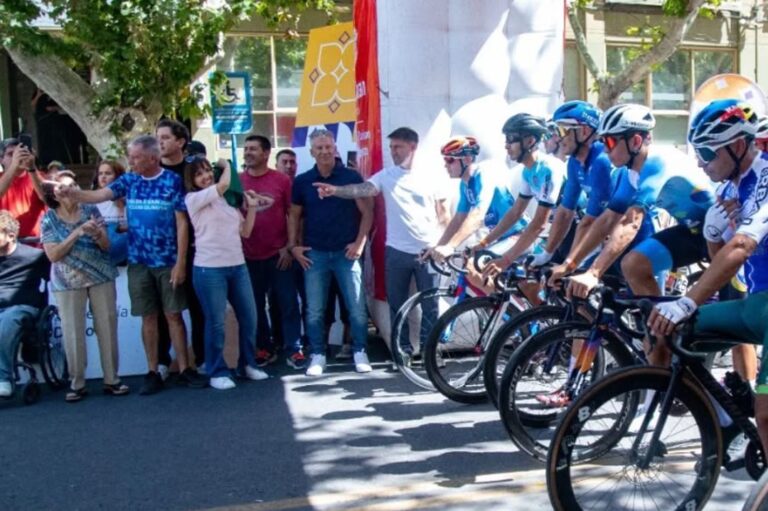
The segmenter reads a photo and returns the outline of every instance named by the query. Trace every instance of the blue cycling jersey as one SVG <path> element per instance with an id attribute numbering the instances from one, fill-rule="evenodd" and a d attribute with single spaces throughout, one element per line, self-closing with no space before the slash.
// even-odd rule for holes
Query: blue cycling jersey
<path id="1" fill-rule="evenodd" d="M 746 280 L 749 293 L 752 294 L 768 290 L 768 153 L 762 153 L 754 161 L 750 169 L 741 177 L 738 187 L 738 194 L 740 205 L 740 221 L 735 233 L 745 235 L 755 240 L 758 244 L 757 248 L 747 260 L 744 266 Z"/>
<path id="2" fill-rule="evenodd" d="M 584 164 L 572 155 L 567 161 L 567 178 L 560 205 L 566 209 L 573 210 L 580 206 L 579 201 L 582 192 L 586 193 L 587 197 L 586 214 L 595 217 L 599 216 L 608 204 L 612 191 L 611 183 L 612 173 L 614 169 L 608 157 L 605 153 L 603 144 L 599 142 L 594 142 L 591 147 Z"/>
<path id="3" fill-rule="evenodd" d="M 702 223 L 708 209 L 714 202 L 713 184 L 692 159 L 680 151 L 672 148 L 659 148 L 652 146 L 649 150 L 648 156 L 639 174 L 629 169 L 621 175 L 617 188 L 606 208 L 623 215 L 631 207 L 641 207 L 646 213 L 642 227 L 638 234 L 644 237 L 653 233 L 653 220 L 656 208 L 665 210 L 680 223 L 693 227 Z"/>
<path id="4" fill-rule="evenodd" d="M 460 184 L 460 195 L 456 213 L 467 213 L 476 208 L 485 211 L 484 222 L 485 227 L 493 229 L 505 214 L 513 205 L 515 200 L 511 187 L 509 176 L 500 171 L 478 169 L 469 179 L 466 183 L 462 180 Z M 498 239 L 503 239 L 521 232 L 527 225 L 526 218 L 522 218 Z"/>
<path id="5" fill-rule="evenodd" d="M 520 198 L 535 198 L 539 206 L 552 207 L 557 203 L 565 178 L 566 170 L 565 163 L 553 156 L 549 155 L 539 155 L 534 165 L 530 168 L 524 167 L 522 174 L 522 182 L 519 194 Z"/>

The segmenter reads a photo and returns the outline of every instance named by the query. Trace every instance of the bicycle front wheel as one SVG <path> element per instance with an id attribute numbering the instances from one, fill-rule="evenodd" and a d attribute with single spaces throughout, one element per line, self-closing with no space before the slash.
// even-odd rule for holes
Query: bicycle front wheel
<path id="1" fill-rule="evenodd" d="M 547 461 L 547 485 L 551 503 L 557 511 L 586 509 L 600 511 L 654 509 L 689 511 L 702 509 L 711 495 L 717 481 L 722 460 L 722 441 L 715 412 L 701 387 L 684 376 L 673 397 L 681 406 L 681 415 L 661 417 L 658 411 L 668 390 L 671 379 L 671 370 L 659 367 L 632 367 L 615 372 L 598 381 L 580 395 L 568 409 L 555 433 Z M 628 412 L 627 402 L 642 404 L 634 414 Z M 658 433 L 658 441 L 653 441 L 653 435 Z"/>

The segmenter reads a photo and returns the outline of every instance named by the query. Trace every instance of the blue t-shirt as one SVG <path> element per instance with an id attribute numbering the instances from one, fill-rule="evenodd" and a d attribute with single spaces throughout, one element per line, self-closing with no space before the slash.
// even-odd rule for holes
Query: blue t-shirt
<path id="1" fill-rule="evenodd" d="M 740 221 L 736 233 L 748 236 L 758 243 L 757 248 L 747 260 L 744 266 L 745 277 L 749 293 L 751 294 L 768 290 L 768 153 L 762 153 L 754 161 L 748 172 L 741 177 L 738 188 L 738 194 L 740 205 Z"/>
<path id="2" fill-rule="evenodd" d="M 360 213 L 357 207 L 356 201 L 334 197 L 320 199 L 317 189 L 312 183 L 320 182 L 338 186 L 363 183 L 360 174 L 340 164 L 336 164 L 328 178 L 323 178 L 315 166 L 308 171 L 297 176 L 294 181 L 291 202 L 302 207 L 304 216 L 304 234 L 303 245 L 322 251 L 343 251 L 348 244 L 354 242 L 357 237 L 360 223 Z"/>
<path id="3" fill-rule="evenodd" d="M 460 187 L 459 202 L 457 208 L 457 213 L 468 213 L 472 210 L 478 208 L 485 212 L 484 221 L 484 226 L 492 230 L 515 202 L 510 178 L 502 172 L 495 172 L 491 170 L 478 169 L 466 182 L 460 180 Z M 527 220 L 523 217 L 498 239 L 503 239 L 521 232 L 527 225 Z"/>
<path id="4" fill-rule="evenodd" d="M 599 216 L 604 210 L 610 198 L 612 190 L 612 173 L 614 169 L 604 149 L 603 144 L 599 142 L 594 142 L 591 147 L 584 164 L 572 155 L 567 161 L 567 180 L 565 184 L 560 205 L 567 209 L 574 210 L 579 206 L 579 200 L 583 192 L 587 195 L 586 214 L 595 217 Z"/>
<path id="5" fill-rule="evenodd" d="M 186 211 L 183 186 L 181 178 L 173 172 L 163 168 L 156 177 L 146 178 L 134 173 L 125 173 L 109 185 L 116 199 L 126 197 L 126 213 L 128 229 L 128 262 L 132 264 L 141 264 L 153 268 L 171 267 L 177 263 L 177 234 L 175 213 Z"/>
<path id="6" fill-rule="evenodd" d="M 654 232 L 653 222 L 656 208 L 665 210 L 681 224 L 696 227 L 702 223 L 708 209 L 714 202 L 714 190 L 710 180 L 691 158 L 675 148 L 659 148 L 652 146 L 649 150 L 648 156 L 639 174 L 629 169 L 621 175 L 616 189 L 606 208 L 623 215 L 631 207 L 641 207 L 646 214 L 638 236 L 648 236 Z"/>
<path id="7" fill-rule="evenodd" d="M 107 252 L 102 250 L 90 236 L 82 236 L 77 239 L 68 253 L 60 260 L 51 264 L 51 287 L 53 291 L 62 291 L 87 288 L 107 282 L 116 278 L 118 273 Z M 97 207 L 90 204 L 82 204 L 80 218 L 74 223 L 67 223 L 59 217 L 54 210 L 48 210 L 41 221 L 41 243 L 61 243 L 75 230 L 92 218 L 100 219 L 101 215 Z"/>

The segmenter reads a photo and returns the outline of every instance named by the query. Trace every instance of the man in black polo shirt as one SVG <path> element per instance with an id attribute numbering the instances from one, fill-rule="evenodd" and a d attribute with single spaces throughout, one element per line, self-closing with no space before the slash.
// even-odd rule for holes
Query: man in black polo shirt
<path id="1" fill-rule="evenodd" d="M 292 189 L 292 202 L 289 221 L 289 247 L 292 254 L 305 271 L 307 310 L 306 324 L 312 353 L 309 367 L 305 373 L 309 376 L 321 376 L 326 366 L 324 329 L 324 314 L 331 275 L 335 276 L 348 309 L 352 335 L 355 367 L 357 372 L 370 372 L 371 368 L 366 352 L 367 332 L 367 316 L 362 284 L 360 259 L 373 219 L 373 204 L 371 198 L 362 198 L 350 201 L 334 197 L 323 199 L 319 197 L 313 183 L 320 182 L 337 186 L 362 183 L 360 175 L 335 160 L 336 148 L 333 133 L 324 129 L 317 129 L 310 134 L 310 151 L 317 164 L 312 169 L 296 177 Z M 303 239 L 300 245 L 297 236 L 303 215 Z"/>

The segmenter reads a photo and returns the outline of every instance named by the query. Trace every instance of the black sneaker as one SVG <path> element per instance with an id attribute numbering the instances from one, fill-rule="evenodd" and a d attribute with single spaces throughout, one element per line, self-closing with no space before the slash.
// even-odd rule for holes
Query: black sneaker
<path id="1" fill-rule="evenodd" d="M 159 373 L 153 371 L 149 371 L 145 377 L 144 382 L 140 390 L 139 395 L 150 395 L 155 394 L 161 391 L 164 386 L 163 381 Z"/>
<path id="2" fill-rule="evenodd" d="M 188 368 L 181 372 L 177 378 L 177 384 L 194 388 L 204 388 L 208 386 L 208 378 L 204 376 L 200 375 L 195 371 L 190 368 Z"/>

